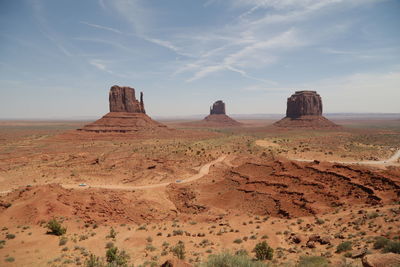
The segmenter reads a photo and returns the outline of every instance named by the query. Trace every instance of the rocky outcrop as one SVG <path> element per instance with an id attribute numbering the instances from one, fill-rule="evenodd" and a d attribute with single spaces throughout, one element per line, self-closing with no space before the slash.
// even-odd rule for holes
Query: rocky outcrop
<path id="1" fill-rule="evenodd" d="M 135 88 L 126 87 L 122 87 L 115 85 L 111 87 L 109 94 L 109 102 L 110 112 L 117 112 L 140 113 L 145 113 L 143 98 L 143 92 L 140 93 L 140 102 L 136 99 L 135 92 Z"/>
<path id="2" fill-rule="evenodd" d="M 169 130 L 165 125 L 153 120 L 147 115 L 145 113 L 143 98 L 143 93 L 140 94 L 140 101 L 137 100 L 135 94 L 135 89 L 128 87 L 122 87 L 115 85 L 111 87 L 109 94 L 109 102 L 110 112 L 98 120 L 85 126 L 81 129 L 77 129 L 79 131 L 101 133 L 131 133 L 156 132 L 160 130 Z"/>
<path id="3" fill-rule="evenodd" d="M 386 253 L 388 254 L 373 254 L 365 255 L 362 259 L 362 263 L 364 267 L 395 267 L 400 266 L 400 254 L 390 253 Z"/>
<path id="4" fill-rule="evenodd" d="M 322 101 L 320 95 L 315 92 L 317 91 L 297 91 L 287 99 L 287 107 L 286 116 L 292 118 L 297 118 L 303 116 L 322 116 Z"/>
<path id="5" fill-rule="evenodd" d="M 210 115 L 206 116 L 203 120 L 199 121 L 185 123 L 183 124 L 189 126 L 194 127 L 237 127 L 242 125 L 243 124 L 239 122 L 226 115 L 225 104 L 222 100 L 215 101 L 212 107 L 210 107 Z"/>
<path id="6" fill-rule="evenodd" d="M 322 100 L 319 94 L 315 91 L 297 91 L 287 99 L 287 104 L 286 117 L 275 123 L 273 125 L 278 127 L 287 128 L 311 128 L 315 129 L 322 128 L 338 128 L 339 126 L 322 116 Z"/>
<path id="7" fill-rule="evenodd" d="M 217 114 L 226 114 L 225 107 L 225 103 L 221 100 L 219 100 L 215 102 L 211 108 L 210 106 L 210 115 Z"/>

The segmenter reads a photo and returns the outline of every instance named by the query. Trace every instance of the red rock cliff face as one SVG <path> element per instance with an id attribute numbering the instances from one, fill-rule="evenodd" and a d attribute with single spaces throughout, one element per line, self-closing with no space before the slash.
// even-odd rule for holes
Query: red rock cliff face
<path id="1" fill-rule="evenodd" d="M 136 99 L 135 92 L 135 88 L 126 87 L 122 87 L 115 85 L 111 87 L 109 94 L 109 100 L 110 112 L 117 112 L 140 113 L 145 113 L 143 98 L 143 93 L 140 94 L 140 102 Z"/>
<path id="2" fill-rule="evenodd" d="M 225 109 L 225 103 L 221 100 L 217 100 L 219 101 L 216 101 L 210 109 L 210 115 L 215 114 L 226 114 Z"/>
<path id="3" fill-rule="evenodd" d="M 310 116 L 308 115 L 321 116 L 322 114 L 322 101 L 320 95 L 315 92 L 317 91 L 297 91 L 287 99 L 287 107 L 286 116 L 292 118 L 297 118 L 303 116 Z"/>

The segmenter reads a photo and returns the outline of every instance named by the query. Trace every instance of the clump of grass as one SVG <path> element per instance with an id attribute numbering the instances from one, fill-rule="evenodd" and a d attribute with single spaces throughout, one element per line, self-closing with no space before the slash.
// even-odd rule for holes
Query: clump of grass
<path id="1" fill-rule="evenodd" d="M 341 243 L 337 246 L 336 251 L 336 253 L 339 253 L 351 250 L 352 248 L 352 242 L 350 241 L 346 241 Z"/>
<path id="2" fill-rule="evenodd" d="M 59 246 L 63 246 L 67 243 L 68 239 L 67 237 L 63 236 L 62 236 L 59 241 Z"/>
<path id="3" fill-rule="evenodd" d="M 66 233 L 67 229 L 60 224 L 57 220 L 53 218 L 53 219 L 48 222 L 46 226 L 49 230 L 48 233 L 51 234 L 59 236 L 64 235 Z"/>
<path id="4" fill-rule="evenodd" d="M 253 250 L 253 252 L 255 252 L 257 261 L 258 260 L 272 260 L 273 256 L 273 249 L 270 247 L 269 246 L 266 241 L 265 241 L 258 243 Z"/>
<path id="5" fill-rule="evenodd" d="M 327 259 L 323 257 L 319 256 L 301 256 L 298 265 L 295 267 L 328 267 L 329 265 L 329 263 Z"/>
<path id="6" fill-rule="evenodd" d="M 254 261 L 246 255 L 233 255 L 228 252 L 222 252 L 222 253 L 214 255 L 209 256 L 207 261 L 200 265 L 200 267 L 255 267 L 267 267 L 267 265 L 263 263 L 258 261 Z"/>
<path id="7" fill-rule="evenodd" d="M 185 250 L 185 246 L 183 242 L 181 241 L 179 241 L 175 246 L 171 248 L 171 251 L 175 257 L 176 256 L 179 259 L 185 259 L 185 254 L 186 254 Z"/>

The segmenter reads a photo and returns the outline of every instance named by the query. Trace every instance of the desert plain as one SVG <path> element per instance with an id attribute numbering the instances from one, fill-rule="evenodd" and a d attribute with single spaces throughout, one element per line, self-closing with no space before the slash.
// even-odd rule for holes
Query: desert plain
<path id="1" fill-rule="evenodd" d="M 159 135 L 147 135 L 119 133 L 79 133 L 75 130 L 82 127 L 88 122 L 76 121 L 0 121 L 0 266 L 87 266 L 91 256 L 105 259 L 108 248 L 116 247 L 128 255 L 130 266 L 159 266 L 170 259 L 183 258 L 179 264 L 199 265 L 207 261 L 210 255 L 222 253 L 246 254 L 253 259 L 255 245 L 264 241 L 273 249 L 273 259 L 261 262 L 266 266 L 319 266 L 300 264 L 306 257 L 321 256 L 331 266 L 362 266 L 361 259 L 365 254 L 381 254 L 383 249 L 378 240 L 398 245 L 400 230 L 400 152 L 400 121 L 391 119 L 360 120 L 354 119 L 334 120 L 340 127 L 332 129 L 290 129 L 273 127 L 274 119 L 239 120 L 240 127 L 193 127 L 184 121 L 163 121 L 170 132 Z M 61 236 L 48 233 L 47 222 L 56 219 L 67 231 Z M 184 248 L 184 255 L 176 251 L 179 246 Z"/>

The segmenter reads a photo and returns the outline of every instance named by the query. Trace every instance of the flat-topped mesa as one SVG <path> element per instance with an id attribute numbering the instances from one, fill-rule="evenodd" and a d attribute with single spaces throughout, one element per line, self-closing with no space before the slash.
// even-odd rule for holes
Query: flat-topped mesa
<path id="1" fill-rule="evenodd" d="M 157 133 L 161 131 L 171 131 L 164 125 L 151 119 L 145 112 L 143 98 L 143 93 L 140 94 L 140 101 L 137 100 L 135 96 L 135 89 L 128 87 L 122 87 L 115 85 L 111 87 L 109 94 L 109 104 L 110 112 L 105 115 L 101 118 L 89 124 L 77 131 L 103 133 L 141 133 L 139 134 Z"/>
<path id="2" fill-rule="evenodd" d="M 215 102 L 211 108 L 210 106 L 210 115 L 217 114 L 226 114 L 225 107 L 225 103 L 221 100 L 219 100 Z"/>
<path id="3" fill-rule="evenodd" d="M 115 85 L 111 87 L 109 94 L 109 102 L 110 112 L 116 112 L 139 113 L 146 113 L 144 108 L 143 95 L 142 91 L 140 94 L 140 102 L 136 99 L 135 92 L 135 88 L 126 87 L 122 87 Z"/>
<path id="4" fill-rule="evenodd" d="M 287 99 L 287 104 L 286 117 L 274 123 L 273 125 L 278 127 L 289 128 L 338 128 L 339 126 L 322 116 L 322 100 L 320 95 L 315 91 L 297 91 Z"/>
<path id="5" fill-rule="evenodd" d="M 297 91 L 287 99 L 287 107 L 286 116 L 292 118 L 297 118 L 303 116 L 322 116 L 322 101 L 320 95 L 315 91 Z"/>

